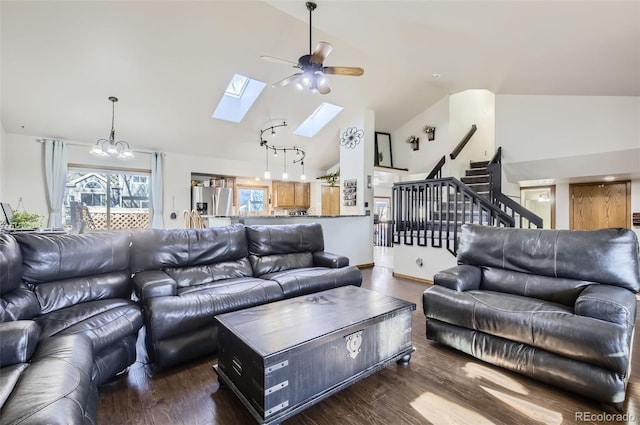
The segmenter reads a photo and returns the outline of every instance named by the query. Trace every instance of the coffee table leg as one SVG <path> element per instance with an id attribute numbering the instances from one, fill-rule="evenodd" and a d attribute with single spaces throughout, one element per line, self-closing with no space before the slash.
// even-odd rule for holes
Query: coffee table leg
<path id="1" fill-rule="evenodd" d="M 411 354 L 406 354 L 397 360 L 397 364 L 400 365 L 404 366 L 409 364 L 411 358 Z"/>

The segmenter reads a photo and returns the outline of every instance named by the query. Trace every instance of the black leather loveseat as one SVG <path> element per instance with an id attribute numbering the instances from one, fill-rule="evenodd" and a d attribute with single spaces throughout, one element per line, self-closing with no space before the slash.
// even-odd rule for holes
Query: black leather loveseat
<path id="1" fill-rule="evenodd" d="M 340 286 L 361 284 L 362 276 L 357 267 L 348 265 L 348 258 L 324 252 L 323 232 L 319 224 L 264 226 L 245 226 L 237 224 L 221 228 L 201 229 L 148 230 L 132 232 L 131 265 L 135 292 L 144 309 L 147 353 L 155 366 L 161 370 L 217 351 L 217 328 L 214 324 L 214 315 Z"/>
<path id="2" fill-rule="evenodd" d="M 0 234 L 0 424 L 71 424 L 94 423 L 98 398 L 97 387 L 125 369 L 136 360 L 136 337 L 143 323 L 141 309 L 131 298 L 131 284 L 129 268 L 129 238 L 125 231 L 80 235 Z"/>
<path id="3" fill-rule="evenodd" d="M 427 338 L 460 350 L 477 358 L 621 408 L 625 399 L 626 385 L 629 377 L 632 341 L 636 314 L 636 293 L 640 290 L 639 251 L 637 236 L 629 229 L 608 229 L 589 231 L 508 229 L 464 224 L 457 259 L 459 265 L 434 275 L 434 285 L 423 293 L 423 303 L 427 326 Z"/>

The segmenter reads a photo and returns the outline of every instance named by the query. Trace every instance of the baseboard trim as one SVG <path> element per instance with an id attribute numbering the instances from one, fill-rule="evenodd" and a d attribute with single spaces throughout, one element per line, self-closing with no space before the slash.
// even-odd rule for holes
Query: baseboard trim
<path id="1" fill-rule="evenodd" d="M 429 279 L 426 279 L 408 275 L 400 274 L 401 273 L 392 272 L 392 276 L 395 277 L 419 282 L 424 283 L 433 284 L 433 281 Z"/>
<path id="2" fill-rule="evenodd" d="M 375 264 L 373 263 L 364 263 L 366 264 L 362 264 L 355 266 L 359 269 L 362 269 L 373 268 Z"/>

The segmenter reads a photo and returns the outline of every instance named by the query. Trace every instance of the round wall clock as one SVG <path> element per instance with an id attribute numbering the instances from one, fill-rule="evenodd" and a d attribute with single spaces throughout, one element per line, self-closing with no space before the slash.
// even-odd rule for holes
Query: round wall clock
<path id="1" fill-rule="evenodd" d="M 355 127 L 349 127 L 343 134 L 340 140 L 341 145 L 351 149 L 355 148 L 355 146 L 361 142 L 364 135 L 364 131 Z"/>

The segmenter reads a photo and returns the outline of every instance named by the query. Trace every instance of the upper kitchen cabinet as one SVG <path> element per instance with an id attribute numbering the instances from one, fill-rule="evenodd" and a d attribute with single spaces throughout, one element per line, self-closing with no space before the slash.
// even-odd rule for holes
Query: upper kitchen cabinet
<path id="1" fill-rule="evenodd" d="M 272 200 L 274 208 L 310 208 L 310 183 L 279 181 L 273 181 L 272 186 L 273 200 Z"/>

